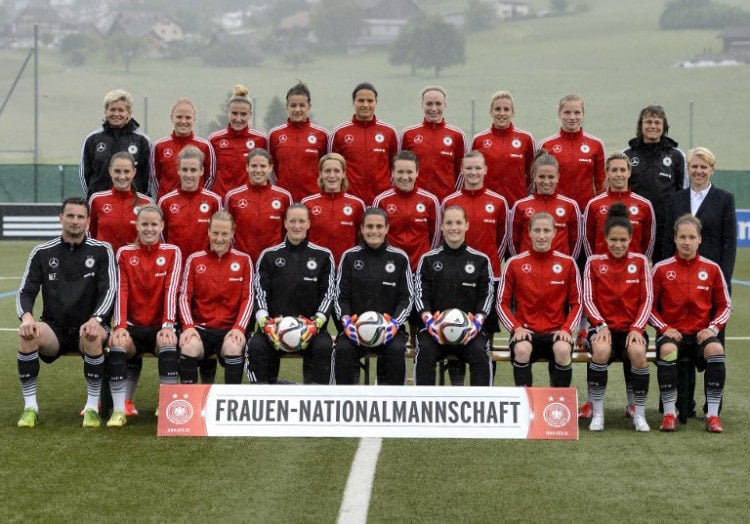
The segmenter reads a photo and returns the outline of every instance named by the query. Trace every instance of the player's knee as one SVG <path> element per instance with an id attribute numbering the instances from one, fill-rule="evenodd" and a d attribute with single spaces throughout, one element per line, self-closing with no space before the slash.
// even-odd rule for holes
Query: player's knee
<path id="1" fill-rule="evenodd" d="M 716 341 L 717 342 L 712 342 L 706 345 L 704 351 L 704 359 L 712 356 L 717 356 L 724 355 L 724 348 L 720 342 Z"/>
<path id="2" fill-rule="evenodd" d="M 674 362 L 677 360 L 678 354 L 676 345 L 669 343 L 667 343 L 662 345 L 659 349 L 659 356 L 660 360 L 667 362 Z"/>
<path id="3" fill-rule="evenodd" d="M 591 347 L 592 360 L 599 363 L 607 363 L 611 355 L 611 347 L 609 344 L 597 343 L 593 343 Z"/>

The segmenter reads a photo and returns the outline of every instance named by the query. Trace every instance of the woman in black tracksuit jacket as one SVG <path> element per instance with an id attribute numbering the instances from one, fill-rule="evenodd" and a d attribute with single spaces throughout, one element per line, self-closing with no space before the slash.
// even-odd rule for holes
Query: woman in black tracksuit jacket
<path id="1" fill-rule="evenodd" d="M 387 213 L 378 207 L 366 209 L 361 228 L 363 243 L 344 252 L 338 269 L 337 284 L 336 316 L 341 319 L 342 330 L 337 339 L 335 366 L 337 384 L 354 384 L 359 359 L 369 348 L 361 347 L 355 326 L 357 316 L 367 311 L 375 311 L 385 315 L 388 322 L 384 344 L 370 348 L 378 352 L 378 378 L 388 385 L 403 385 L 405 381 L 405 356 L 407 337 L 404 326 L 411 310 L 413 285 L 408 255 L 403 251 L 389 245 L 386 239 L 389 225 Z"/>
<path id="2" fill-rule="evenodd" d="M 449 354 L 453 354 L 470 366 L 470 385 L 475 386 L 489 386 L 493 382 L 489 357 L 489 336 L 483 328 L 484 320 L 490 312 L 493 302 L 493 275 L 488 257 L 482 253 L 466 246 L 465 235 L 469 226 L 464 209 L 459 206 L 448 206 L 442 216 L 441 229 L 444 240 L 441 246 L 423 255 L 418 267 L 415 282 L 415 308 L 420 314 L 425 326 L 417 335 L 417 356 L 415 362 L 416 385 L 435 385 L 435 364 Z M 454 345 L 445 344 L 436 328 L 440 322 L 438 313 L 451 308 L 458 308 L 469 314 L 471 329 L 461 344 Z"/>
<path id="3" fill-rule="evenodd" d="M 304 204 L 296 203 L 289 206 L 285 213 L 284 224 L 287 234 L 284 242 L 263 251 L 259 258 L 254 279 L 255 310 L 259 328 L 247 344 L 247 370 L 249 381 L 253 383 L 273 383 L 277 380 L 280 358 L 279 347 L 272 342 L 274 319 L 283 316 L 299 316 L 309 326 L 300 351 L 303 357 L 303 377 L 305 383 L 331 384 L 332 339 L 325 329 L 335 296 L 335 281 L 333 257 L 329 250 L 309 242 L 306 237 L 310 226 L 309 210 Z"/>

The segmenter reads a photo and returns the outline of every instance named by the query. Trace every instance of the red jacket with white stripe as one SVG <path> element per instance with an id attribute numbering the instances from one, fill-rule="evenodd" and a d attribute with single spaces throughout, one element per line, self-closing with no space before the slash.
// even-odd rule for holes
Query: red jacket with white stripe
<path id="1" fill-rule="evenodd" d="M 497 298 L 497 310 L 500 320 L 510 333 L 520 326 L 537 333 L 548 333 L 564 330 L 572 334 L 578 327 L 582 311 L 580 300 L 581 286 L 579 274 L 574 259 L 557 251 L 538 252 L 530 250 L 509 259 L 504 269 Z"/>
<path id="2" fill-rule="evenodd" d="M 544 149 L 554 156 L 558 161 L 560 169 L 560 175 L 557 190 L 560 194 L 575 199 L 580 209 L 584 209 L 589 200 L 604 190 L 605 174 L 605 148 L 603 142 L 598 138 L 580 129 L 576 132 L 572 133 L 561 130 L 557 133 L 542 140 L 539 145 L 539 149 Z"/>
<path id="3" fill-rule="evenodd" d="M 164 215 L 164 228 L 162 234 L 164 241 L 179 246 L 182 256 L 186 257 L 195 252 L 205 249 L 208 243 L 208 231 L 209 221 L 212 215 L 221 208 L 221 201 L 218 195 L 206 189 L 201 189 L 190 192 L 178 188 L 163 196 L 158 203 Z"/>
<path id="4" fill-rule="evenodd" d="M 253 266 L 249 256 L 232 248 L 221 256 L 213 251 L 203 251 L 195 252 L 187 259 L 181 285 L 179 304 L 182 330 L 197 326 L 215 329 L 238 329 L 244 333 L 251 318 L 253 303 L 253 292 L 252 288 Z"/>
<path id="5" fill-rule="evenodd" d="M 204 153 L 203 174 L 203 187 L 210 189 L 214 182 L 216 166 L 216 159 L 213 148 L 208 140 L 196 136 L 192 133 L 185 137 L 178 137 L 173 131 L 171 135 L 161 138 L 152 145 L 150 161 L 151 165 L 151 184 L 156 194 L 156 198 L 159 199 L 166 194 L 180 186 L 180 180 L 178 171 L 179 163 L 179 154 L 183 148 L 189 145 L 195 146 Z"/>
<path id="6" fill-rule="evenodd" d="M 396 188 L 392 188 L 377 196 L 372 205 L 387 211 L 389 226 L 388 241 L 391 245 L 404 251 L 408 254 L 412 271 L 415 271 L 422 255 L 438 246 L 440 241 L 440 205 L 435 195 L 423 189 L 416 188 L 412 191 L 406 192 Z"/>
<path id="7" fill-rule="evenodd" d="M 308 232 L 308 240 L 313 243 L 326 248 L 330 250 L 334 258 L 334 264 L 337 265 L 344 251 L 357 245 L 361 226 L 366 206 L 362 200 L 348 193 L 339 192 L 337 193 L 318 193 L 301 200 L 310 209 L 310 228 Z"/>
<path id="8" fill-rule="evenodd" d="M 291 195 L 287 190 L 269 183 L 261 186 L 246 183 L 243 187 L 238 187 L 230 191 L 225 198 L 224 208 L 231 213 L 234 218 L 236 226 L 234 238 L 234 248 L 248 254 L 255 263 L 263 250 L 279 243 L 284 237 L 283 217 L 286 209 L 291 203 Z"/>
<path id="9" fill-rule="evenodd" d="M 621 202 L 626 206 L 633 229 L 630 246 L 631 251 L 643 254 L 650 260 L 652 256 L 656 233 L 656 226 L 653 207 L 647 199 L 630 191 L 615 192 L 609 190 L 589 200 L 584 213 L 585 249 L 587 256 L 594 254 L 601 254 L 607 252 L 607 247 L 604 232 L 604 226 L 610 206 L 616 202 Z"/>
<path id="10" fill-rule="evenodd" d="M 684 334 L 694 334 L 712 325 L 721 330 L 727 323 L 731 314 L 731 299 L 721 270 L 717 264 L 701 256 L 688 260 L 674 256 L 658 263 L 653 268 L 654 303 L 649 323 L 655 327 L 660 334 L 669 328 L 673 328 Z"/>
<path id="11" fill-rule="evenodd" d="M 177 296 L 182 262 L 179 248 L 170 244 L 158 243 L 154 245 L 133 244 L 123 247 L 117 252 L 118 274 L 118 294 L 113 318 L 114 329 L 125 328 L 129 325 L 145 327 L 160 327 L 164 322 L 174 323 L 176 319 Z"/>
<path id="12" fill-rule="evenodd" d="M 300 202 L 304 197 L 317 193 L 319 189 L 317 182 L 319 172 L 318 165 L 319 159 L 327 153 L 328 143 L 328 132 L 323 128 L 309 121 L 296 123 L 288 119 L 286 124 L 273 128 L 269 133 L 269 151 L 272 155 L 276 177 L 276 184 L 286 189 L 291 193 L 293 202 Z"/>
<path id="13" fill-rule="evenodd" d="M 627 332 L 632 331 L 643 333 L 650 315 L 653 301 L 653 291 L 651 273 L 648 259 L 642 254 L 628 252 L 624 257 L 617 259 L 607 252 L 606 254 L 594 255 L 587 260 L 583 278 L 583 296 L 585 312 L 592 326 L 605 323 L 611 331 Z"/>
<path id="14" fill-rule="evenodd" d="M 346 159 L 347 165 L 346 175 L 349 182 L 348 192 L 360 198 L 368 205 L 373 201 L 376 196 L 390 187 L 390 160 L 398 151 L 398 139 L 395 128 L 391 125 L 380 121 L 375 118 L 369 121 L 362 121 L 352 117 L 352 120 L 341 124 L 335 128 L 329 139 L 329 151 L 341 154 Z"/>
<path id="15" fill-rule="evenodd" d="M 90 212 L 89 235 L 93 238 L 110 243 L 115 254 L 119 248 L 135 241 L 137 236 L 136 223 L 138 210 L 142 206 L 153 202 L 147 195 L 140 193 L 135 194 L 131 191 L 121 191 L 114 189 L 93 193 L 90 199 Z"/>
<path id="16" fill-rule="evenodd" d="M 475 136 L 472 143 L 472 150 L 477 150 L 484 155 L 487 171 L 483 184 L 488 188 L 503 196 L 511 207 L 520 199 L 528 196 L 531 183 L 530 172 L 536 150 L 535 143 L 532 135 L 526 131 L 517 128 L 511 123 L 507 128 L 503 129 L 492 127 Z"/>
<path id="17" fill-rule="evenodd" d="M 511 253 L 515 255 L 531 249 L 531 242 L 528 230 L 530 218 L 539 211 L 549 213 L 554 219 L 556 232 L 552 245 L 552 249 L 577 258 L 580 251 L 581 237 L 581 216 L 578 206 L 575 201 L 556 193 L 552 195 L 543 195 L 535 193 L 517 202 L 511 211 L 509 221 L 512 226 Z"/>
<path id="18" fill-rule="evenodd" d="M 491 263 L 494 279 L 499 279 L 501 274 L 501 261 L 504 257 L 508 239 L 508 206 L 504 197 L 486 188 L 471 190 L 464 188 L 446 198 L 442 204 L 443 210 L 452 205 L 459 205 L 466 211 L 469 228 L 466 232 L 466 241 L 467 245 L 487 255 Z"/>
<path id="19" fill-rule="evenodd" d="M 268 142 L 266 136 L 256 130 L 247 127 L 240 131 L 235 131 L 230 125 L 226 128 L 212 133 L 208 138 L 215 151 L 216 162 L 215 179 L 211 189 L 222 198 L 231 190 L 247 183 L 248 177 L 246 166 L 246 156 L 249 151 L 256 148 L 268 149 Z"/>
<path id="20" fill-rule="evenodd" d="M 458 127 L 448 124 L 444 120 L 439 123 L 431 123 L 425 120 L 420 124 L 408 127 L 403 130 L 400 138 L 401 150 L 413 151 L 419 159 L 419 176 L 416 181 L 417 186 L 436 196 L 439 202 L 457 189 L 462 160 L 465 154 L 466 140 L 464 133 Z"/>

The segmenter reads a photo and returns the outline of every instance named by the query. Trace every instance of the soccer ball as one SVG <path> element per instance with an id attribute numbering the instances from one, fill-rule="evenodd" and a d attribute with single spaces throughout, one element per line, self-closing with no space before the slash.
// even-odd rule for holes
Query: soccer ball
<path id="1" fill-rule="evenodd" d="M 461 344 L 465 336 L 472 329 L 472 324 L 467 313 L 457 308 L 445 310 L 437 321 L 439 333 L 446 344 L 453 345 L 457 345 Z"/>
<path id="2" fill-rule="evenodd" d="M 276 333 L 279 339 L 280 349 L 286 352 L 295 352 L 299 350 L 302 341 L 302 337 L 307 330 L 307 326 L 298 317 L 286 316 L 277 321 L 275 325 L 276 329 Z"/>
<path id="3" fill-rule="evenodd" d="M 386 331 L 388 324 L 383 315 L 375 311 L 367 311 L 358 316 L 355 326 L 360 345 L 367 347 L 372 347 L 382 345 L 386 337 Z"/>

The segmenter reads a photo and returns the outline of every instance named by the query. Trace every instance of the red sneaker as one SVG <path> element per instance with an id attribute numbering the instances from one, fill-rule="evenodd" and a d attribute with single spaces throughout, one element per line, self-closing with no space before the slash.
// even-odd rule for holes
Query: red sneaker
<path id="1" fill-rule="evenodd" d="M 125 404 L 125 410 L 124 412 L 127 417 L 137 416 L 139 413 L 134 404 L 134 401 L 131 399 L 126 399 Z"/>
<path id="2" fill-rule="evenodd" d="M 580 407 L 578 415 L 578 419 L 591 419 L 593 414 L 593 406 L 591 402 L 587 401 Z"/>
<path id="3" fill-rule="evenodd" d="M 636 410 L 636 406 L 635 404 L 631 404 L 627 406 L 626 406 L 624 414 L 625 419 L 626 418 L 634 418 L 634 417 Z"/>
<path id="4" fill-rule="evenodd" d="M 705 423 L 707 431 L 713 433 L 723 433 L 723 427 L 721 419 L 717 416 L 708 416 Z"/>
<path id="5" fill-rule="evenodd" d="M 671 413 L 668 413 L 664 415 L 662 422 L 660 426 L 660 431 L 667 432 L 675 432 L 676 428 L 677 419 L 675 414 Z"/>

